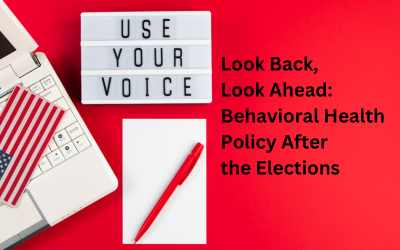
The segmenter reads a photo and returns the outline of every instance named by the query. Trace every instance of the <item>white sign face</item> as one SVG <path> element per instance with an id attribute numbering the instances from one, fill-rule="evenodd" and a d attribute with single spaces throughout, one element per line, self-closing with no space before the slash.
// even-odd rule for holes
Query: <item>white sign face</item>
<path id="1" fill-rule="evenodd" d="M 81 30 L 82 104 L 104 104 L 175 103 L 210 103 L 212 98 L 211 51 L 211 12 L 120 12 L 116 13 L 81 13 Z"/>

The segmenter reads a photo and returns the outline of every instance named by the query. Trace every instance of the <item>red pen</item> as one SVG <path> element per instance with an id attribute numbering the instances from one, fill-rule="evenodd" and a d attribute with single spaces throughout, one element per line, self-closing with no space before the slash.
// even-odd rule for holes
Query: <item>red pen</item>
<path id="1" fill-rule="evenodd" d="M 138 233 L 134 241 L 134 244 L 143 236 L 152 224 L 175 190 L 178 186 L 182 185 L 189 175 L 195 166 L 204 148 L 204 147 L 201 143 L 197 143 L 179 170 L 153 209 L 143 224 Z"/>

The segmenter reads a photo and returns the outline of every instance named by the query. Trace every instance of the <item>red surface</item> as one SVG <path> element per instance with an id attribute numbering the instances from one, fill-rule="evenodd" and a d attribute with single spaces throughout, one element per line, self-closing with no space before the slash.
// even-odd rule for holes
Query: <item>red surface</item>
<path id="1" fill-rule="evenodd" d="M 122 180 L 122 118 L 207 118 L 208 197 L 207 204 L 207 245 L 178 246 L 148 245 L 122 245 L 122 184 L 115 192 L 54 227 L 21 245 L 17 249 L 226 249 L 400 249 L 400 209 L 400 169 L 398 165 L 399 115 L 398 110 L 400 45 L 400 5 L 398 1 L 283 1 L 195 1 L 76 1 L 12 1 L 6 2 L 40 46 L 38 51 L 45 52 L 119 180 Z M 213 81 L 213 103 L 206 105 L 123 105 L 92 106 L 80 104 L 80 13 L 100 11 L 173 11 L 210 10 L 212 15 Z M 385 122 L 381 124 L 303 124 L 281 124 L 277 123 L 257 124 L 222 124 L 221 119 L 221 108 L 230 108 L 238 112 L 249 108 L 254 111 L 308 111 L 316 107 L 349 112 L 377 108 L 385 113 Z M 256 81 L 270 88 L 274 82 L 316 86 L 325 81 L 332 87 L 332 98 L 294 98 L 221 98 L 222 83 L 232 86 L 255 85 Z M 325 149 L 274 150 L 270 155 L 261 150 L 222 148 L 221 139 L 222 133 L 242 138 L 246 133 L 253 133 L 258 137 L 276 137 L 280 144 L 286 134 L 295 135 L 299 133 L 312 137 L 329 139 Z M 270 160 L 276 163 L 287 164 L 305 160 L 309 163 L 339 164 L 340 175 L 272 176 L 257 176 L 255 170 L 256 160 Z M 295 60 L 308 56 L 318 68 L 316 76 L 309 72 L 272 72 L 268 70 L 268 59 L 272 56 Z M 221 62 L 224 55 L 228 61 L 254 59 L 257 55 L 266 60 L 266 72 L 222 72 Z M 253 168 L 249 176 L 225 176 L 221 174 L 221 162 L 230 160 L 242 164 L 249 163 Z"/>

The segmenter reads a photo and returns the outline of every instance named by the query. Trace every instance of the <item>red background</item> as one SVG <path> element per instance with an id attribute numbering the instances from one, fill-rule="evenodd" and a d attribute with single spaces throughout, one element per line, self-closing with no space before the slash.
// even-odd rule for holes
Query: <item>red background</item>
<path id="1" fill-rule="evenodd" d="M 5 0 L 7 4 L 40 46 L 38 51 L 45 52 L 120 182 L 119 188 L 113 193 L 59 224 L 17 247 L 21 249 L 188 249 L 400 249 L 400 188 L 398 158 L 399 121 L 398 106 L 399 81 L 400 7 L 399 1 L 309 1 L 239 1 L 189 0 L 153 1 L 104 0 L 90 1 L 75 0 L 65 1 L 44 0 L 40 1 Z M 80 103 L 80 12 L 131 11 L 193 11 L 208 10 L 212 12 L 213 88 L 213 103 L 205 105 L 108 105 L 102 106 L 84 105 Z M 208 147 L 207 180 L 207 245 L 122 245 L 122 118 L 207 118 Z M 321 112 L 326 108 L 350 112 L 376 108 L 385 113 L 385 122 L 381 124 L 303 124 L 281 124 L 277 123 L 257 124 L 222 124 L 221 108 L 230 108 L 237 112 L 249 108 L 255 112 L 284 110 L 305 112 L 318 107 Z M 316 86 L 326 81 L 334 96 L 323 98 L 247 98 L 222 98 L 222 83 L 232 86 L 254 85 L 257 80 L 269 90 L 273 83 L 286 81 L 289 85 Z M 303 134 L 313 138 L 329 138 L 325 149 L 274 150 L 270 155 L 261 150 L 235 149 L 231 147 L 222 151 L 221 142 L 222 133 L 242 138 L 247 133 L 254 133 L 256 137 L 277 137 L 277 145 L 281 144 L 285 135 Z M 255 161 L 270 159 L 275 163 L 287 164 L 305 160 L 309 163 L 339 164 L 340 175 L 272 176 L 256 176 Z M 316 76 L 309 72 L 271 72 L 268 67 L 271 55 L 294 60 L 308 56 L 318 70 Z M 221 60 L 224 55 L 228 61 L 254 59 L 258 55 L 265 61 L 265 72 L 222 72 Z M 230 160 L 242 164 L 252 164 L 252 173 L 247 176 L 225 176 L 221 174 L 221 162 Z"/>

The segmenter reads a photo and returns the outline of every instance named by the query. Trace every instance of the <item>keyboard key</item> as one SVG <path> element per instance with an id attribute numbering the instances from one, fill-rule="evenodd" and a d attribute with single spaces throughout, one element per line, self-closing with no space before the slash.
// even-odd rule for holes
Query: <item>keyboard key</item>
<path id="1" fill-rule="evenodd" d="M 48 155 L 47 156 L 48 159 L 51 165 L 54 167 L 61 163 L 65 161 L 65 159 L 61 153 L 59 149 L 58 149 L 54 151 Z"/>
<path id="2" fill-rule="evenodd" d="M 47 146 L 43 154 L 43 156 L 44 156 L 51 152 L 50 148 L 48 147 Z"/>
<path id="3" fill-rule="evenodd" d="M 61 151 L 66 159 L 68 159 L 77 154 L 78 153 L 72 142 L 69 143 L 60 148 L 61 150 Z"/>
<path id="4" fill-rule="evenodd" d="M 71 141 L 71 140 L 68 135 L 66 131 L 64 130 L 62 130 L 60 131 L 53 136 L 55 137 L 53 137 L 57 145 L 60 147 L 65 144 Z"/>
<path id="5" fill-rule="evenodd" d="M 34 171 L 31 177 L 31 179 L 33 179 L 41 175 L 42 173 L 41 169 L 37 166 Z"/>
<path id="6" fill-rule="evenodd" d="M 52 77 L 50 76 L 47 77 L 42 80 L 41 81 L 41 82 L 43 85 L 45 89 L 47 89 L 53 86 L 54 84 L 55 86 L 55 83 Z"/>
<path id="7" fill-rule="evenodd" d="M 54 86 L 52 87 L 44 92 L 43 91 L 40 95 L 44 98 L 51 102 L 53 102 L 61 98 L 62 96 L 62 95 L 57 86 Z"/>
<path id="8" fill-rule="evenodd" d="M 42 86 L 39 81 L 38 83 L 36 83 L 30 87 L 30 90 L 35 93 L 38 94 L 42 93 L 44 90 L 43 86 Z"/>
<path id="9" fill-rule="evenodd" d="M 51 139 L 49 145 L 48 145 L 51 151 L 53 151 L 57 149 L 58 147 L 53 139 Z"/>
<path id="10" fill-rule="evenodd" d="M 71 109 L 70 111 L 69 109 L 65 114 L 56 130 L 57 131 L 58 131 L 67 127 L 77 121 L 76 120 L 76 119 L 72 113 Z"/>
<path id="11" fill-rule="evenodd" d="M 78 150 L 80 152 L 81 152 L 87 148 L 91 146 L 91 145 L 88 140 L 86 136 L 84 135 L 81 136 L 74 140 L 74 144 Z"/>
<path id="12" fill-rule="evenodd" d="M 49 162 L 47 158 L 45 157 L 43 157 L 39 162 L 39 166 L 41 170 L 43 173 L 51 169 L 52 167 Z"/>
<path id="13" fill-rule="evenodd" d="M 3 110 L 6 104 L 6 102 L 2 102 L 4 103 L 0 103 L 0 112 Z"/>
<path id="14" fill-rule="evenodd" d="M 74 139 L 83 134 L 83 130 L 82 129 L 78 123 L 75 123 L 72 125 L 65 129 L 69 135 L 71 139 Z"/>
<path id="15" fill-rule="evenodd" d="M 64 98 L 62 98 L 54 102 L 54 104 L 60 107 L 66 109 L 64 110 L 68 110 L 70 109 Z"/>
<path id="16" fill-rule="evenodd" d="M 7 95 L 1 98 L 0 99 L 0 103 L 6 104 L 4 102 L 8 100 L 11 94 L 7 94 Z"/>

